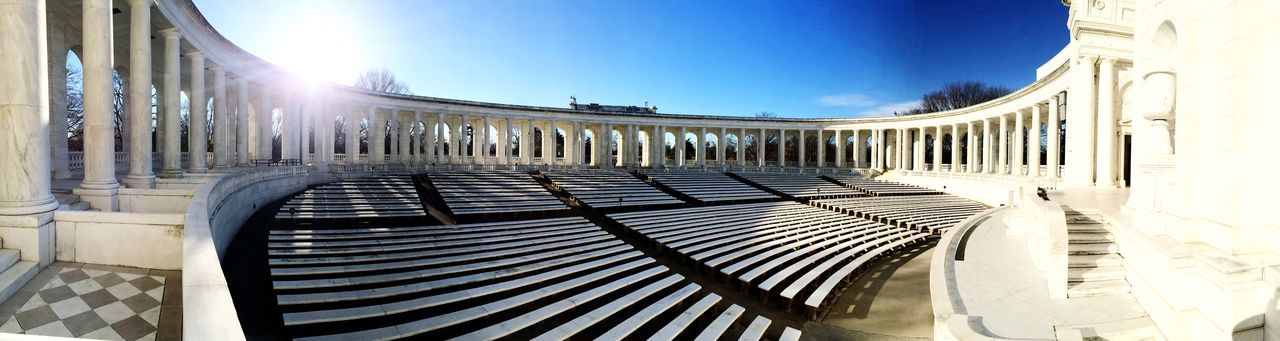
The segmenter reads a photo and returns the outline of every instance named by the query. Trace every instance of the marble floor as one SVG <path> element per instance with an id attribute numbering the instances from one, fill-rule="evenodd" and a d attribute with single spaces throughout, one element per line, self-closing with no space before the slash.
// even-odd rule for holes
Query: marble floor
<path id="1" fill-rule="evenodd" d="M 964 261 L 953 261 L 958 298 L 963 300 L 967 315 L 981 317 L 981 323 L 989 336 L 1013 339 L 1055 339 L 1055 326 L 1070 325 L 1084 325 L 1146 316 L 1145 311 L 1130 294 L 1049 300 L 1045 274 L 1035 269 L 1026 246 L 1025 237 L 1010 230 L 1003 220 L 1006 210 L 996 213 L 975 229 L 968 242 Z"/>
<path id="2" fill-rule="evenodd" d="M 75 263 L 57 262 L 41 271 L 34 279 L 0 306 L 0 333 L 7 333 L 114 340 L 177 340 L 181 338 L 181 272 Z"/>

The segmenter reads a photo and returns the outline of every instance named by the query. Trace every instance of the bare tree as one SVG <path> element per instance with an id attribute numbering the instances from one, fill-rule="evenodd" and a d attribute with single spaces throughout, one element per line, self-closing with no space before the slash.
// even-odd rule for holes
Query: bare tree
<path id="1" fill-rule="evenodd" d="M 396 78 L 393 72 L 386 68 L 379 69 L 369 69 L 360 74 L 356 80 L 354 86 L 366 90 L 396 94 L 411 95 L 412 93 L 408 87 Z"/>
<path id="2" fill-rule="evenodd" d="M 895 116 L 902 115 L 911 115 L 952 110 L 972 106 L 1004 96 L 1012 92 L 1008 87 L 989 85 L 979 81 L 958 81 L 945 84 L 942 89 L 926 93 L 921 98 L 920 106 L 902 113 L 894 112 Z"/>
<path id="3" fill-rule="evenodd" d="M 760 112 L 755 114 L 756 119 L 757 118 L 776 118 L 779 116 L 774 112 L 766 111 L 762 111 Z"/>

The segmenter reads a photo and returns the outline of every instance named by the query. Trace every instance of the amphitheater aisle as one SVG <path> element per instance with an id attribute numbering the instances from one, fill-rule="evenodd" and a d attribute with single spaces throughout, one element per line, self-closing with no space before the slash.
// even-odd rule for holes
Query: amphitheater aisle
<path id="1" fill-rule="evenodd" d="M 819 339 L 852 337 L 893 340 L 912 339 L 928 339 L 933 333 L 933 314 L 929 289 L 930 260 L 933 256 L 935 242 L 917 246 L 873 265 L 852 284 L 832 306 L 820 323 L 835 328 L 824 328 L 820 326 L 806 326 L 805 333 Z"/>

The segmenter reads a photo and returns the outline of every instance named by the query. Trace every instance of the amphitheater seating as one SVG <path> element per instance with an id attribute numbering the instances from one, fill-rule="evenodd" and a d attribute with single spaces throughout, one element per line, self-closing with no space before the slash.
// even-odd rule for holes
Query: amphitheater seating
<path id="1" fill-rule="evenodd" d="M 811 174 L 762 173 L 735 172 L 731 174 L 754 184 L 768 188 L 778 193 L 791 197 L 804 199 L 856 197 L 863 195 L 859 192 L 833 183 L 817 175 Z"/>
<path id="2" fill-rule="evenodd" d="M 268 234 L 268 254 L 273 286 L 288 334 L 299 339 L 335 340 L 415 337 L 434 339 L 591 339 L 618 340 L 649 336 L 655 339 L 686 339 L 696 335 L 711 338 L 787 338 L 795 336 L 794 329 L 775 331 L 775 335 L 766 335 L 769 319 L 746 314 L 740 306 L 719 301 L 721 297 L 700 287 L 580 217 L 494 223 L 430 226 L 309 229 L 276 225 Z"/>
<path id="3" fill-rule="evenodd" d="M 606 209 L 622 207 L 647 207 L 681 205 L 685 203 L 644 182 L 628 173 L 621 171 L 552 171 L 544 173 L 556 186 L 566 191 L 577 201 L 587 207 L 595 209 Z"/>
<path id="4" fill-rule="evenodd" d="M 418 217 L 426 215 L 412 180 L 407 177 L 381 177 L 377 178 L 349 179 L 322 185 L 309 189 L 295 196 L 285 203 L 275 215 L 276 220 L 305 221 L 321 219 L 346 219 Z"/>
<path id="5" fill-rule="evenodd" d="M 874 197 L 816 200 L 810 202 L 811 205 L 858 217 L 896 226 L 936 234 L 943 233 L 948 228 L 986 209 L 985 205 L 974 201 L 950 195 L 943 194 L 939 195 L 924 195 L 885 197 Z"/>
<path id="6" fill-rule="evenodd" d="M 518 171 L 470 171 L 468 172 L 431 172 L 428 176 L 431 186 L 440 197 L 448 211 L 457 219 L 487 215 L 507 215 L 526 216 L 538 213 L 545 213 L 559 211 L 565 211 L 569 208 L 527 173 Z"/>
<path id="7" fill-rule="evenodd" d="M 778 298 L 786 307 L 797 307 L 802 304 L 812 316 L 817 313 L 837 282 L 847 280 L 857 270 L 879 256 L 889 254 L 891 250 L 924 240 L 928 235 L 907 229 L 861 219 L 852 219 L 844 214 L 792 202 L 759 203 L 609 214 L 611 219 L 657 243 L 661 248 L 673 251 L 693 262 L 710 268 L 744 286 L 760 292 L 767 298 Z"/>
<path id="8" fill-rule="evenodd" d="M 722 202 L 739 202 L 777 199 L 778 196 L 757 189 L 721 173 L 696 171 L 674 172 L 646 172 L 642 173 L 645 177 L 662 185 L 672 189 L 703 203 Z"/>
<path id="9" fill-rule="evenodd" d="M 942 192 L 936 190 L 894 182 L 877 180 L 865 178 L 855 174 L 845 174 L 843 175 L 832 175 L 827 177 L 849 187 L 865 193 L 870 196 L 887 196 L 941 194 Z"/>

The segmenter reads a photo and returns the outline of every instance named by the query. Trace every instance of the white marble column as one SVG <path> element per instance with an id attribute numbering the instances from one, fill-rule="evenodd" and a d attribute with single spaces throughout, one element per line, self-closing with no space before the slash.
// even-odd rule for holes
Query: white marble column
<path id="1" fill-rule="evenodd" d="M 533 165 L 533 145 L 535 124 L 533 119 L 527 119 L 521 132 L 520 147 L 521 163 L 524 165 Z M 596 138 L 597 146 L 600 139 L 598 134 Z"/>
<path id="2" fill-rule="evenodd" d="M 916 134 L 912 152 L 913 154 L 913 170 L 918 171 L 924 171 L 926 167 L 925 166 L 926 161 L 925 154 L 925 143 L 926 127 L 921 127 L 916 129 L 917 133 Z"/>
<path id="3" fill-rule="evenodd" d="M 511 137 L 516 136 L 514 133 L 515 124 L 513 118 L 507 117 L 505 120 L 505 127 L 504 131 L 505 137 L 503 140 L 503 147 L 505 158 L 505 162 L 507 165 L 511 165 L 515 163 L 514 143 Z"/>
<path id="4" fill-rule="evenodd" d="M 468 129 L 470 118 L 466 115 L 462 115 L 461 120 L 456 129 L 457 133 L 455 138 L 457 141 L 457 162 L 455 163 L 461 164 L 465 163 L 468 153 L 468 149 L 470 138 L 468 135 Z"/>
<path id="5" fill-rule="evenodd" d="M 395 116 L 397 123 L 397 136 L 399 141 L 397 151 L 398 157 L 396 162 L 405 163 L 409 163 L 412 159 L 411 133 L 412 125 L 407 115 L 398 112 Z M 484 155 L 487 155 L 488 150 L 486 148 Z M 485 133 L 486 139 L 489 134 Z M 486 140 L 486 147 L 489 143 Z M 487 129 L 487 121 L 486 123 L 486 131 Z"/>
<path id="6" fill-rule="evenodd" d="M 766 162 L 765 154 L 767 137 L 765 128 L 761 128 L 759 133 L 759 137 L 756 142 L 757 152 L 757 167 L 764 167 Z"/>
<path id="7" fill-rule="evenodd" d="M 367 138 L 368 138 L 368 164 L 385 164 L 385 149 L 384 145 L 386 137 L 386 125 L 385 121 L 378 112 L 376 107 L 370 107 L 368 115 L 369 119 Z"/>
<path id="8" fill-rule="evenodd" d="M 822 129 L 818 129 L 818 147 L 817 145 L 818 162 L 814 163 L 815 167 L 821 168 L 825 165 L 827 165 L 827 140 L 822 140 L 823 136 Z"/>
<path id="9" fill-rule="evenodd" d="M 1096 102 L 1096 89 L 1095 78 L 1097 71 L 1095 64 L 1097 56 L 1079 56 L 1071 63 L 1071 85 L 1069 91 L 1067 108 L 1066 153 L 1066 162 L 1068 166 L 1064 181 L 1071 186 L 1094 186 L 1095 159 L 1094 150 L 1095 146 Z"/>
<path id="10" fill-rule="evenodd" d="M 213 79 L 213 123 L 214 127 L 213 134 L 213 148 L 214 162 L 213 167 L 216 169 L 225 168 L 229 165 L 227 145 L 228 129 L 226 79 L 225 69 L 216 66 L 211 68 Z M 304 144 L 304 156 L 306 151 Z"/>
<path id="11" fill-rule="evenodd" d="M 111 0 L 84 0 L 82 4 L 83 21 L 82 44 L 83 105 L 84 179 L 76 193 L 93 207 L 107 212 L 118 211 L 117 191 L 119 186 L 115 177 L 113 101 L 112 50 L 113 43 L 112 10 Z M 48 171 L 35 173 L 43 177 Z"/>
<path id="12" fill-rule="evenodd" d="M 846 140 L 842 137 L 840 129 L 836 129 L 833 133 L 836 149 L 835 167 L 839 168 L 844 168 L 846 164 Z"/>
<path id="13" fill-rule="evenodd" d="M 251 126 L 249 122 L 248 111 L 249 113 L 249 85 L 247 79 L 241 78 L 237 80 L 237 90 L 236 137 L 237 166 L 250 166 L 249 143 L 249 134 Z"/>
<path id="14" fill-rule="evenodd" d="M 554 145 L 554 121 L 549 121 L 545 128 L 541 130 L 542 142 L 541 146 L 542 150 L 542 163 L 545 165 L 554 165 L 555 154 Z"/>
<path id="15" fill-rule="evenodd" d="M 6 2 L 0 9 L 0 44 L 3 49 L 0 56 L 0 98 L 0 116 L 5 122 L 0 145 L 6 156 L 0 159 L 0 168 L 4 175 L 0 187 L 0 216 L 40 214 L 33 219 L 9 218 L 0 221 L 0 226 L 15 227 L 40 228 L 33 236 L 46 235 L 40 243 L 52 245 L 52 214 L 41 214 L 55 210 L 59 205 L 51 193 L 51 170 L 49 82 L 48 42 L 46 38 L 46 13 L 45 0 L 18 0 Z M 24 259 L 39 259 L 43 265 L 52 260 L 52 247 L 41 247 L 40 255 L 23 254 Z M 106 8 L 106 15 L 109 19 L 110 9 Z M 43 255 L 47 250 L 50 255 Z"/>
<path id="16" fill-rule="evenodd" d="M 1009 162 L 1009 153 L 1010 149 L 1009 142 L 1009 129 L 1008 118 L 1003 114 L 998 116 L 999 124 L 999 133 L 998 137 L 999 141 L 997 157 L 998 157 L 997 167 L 998 166 L 997 174 L 1009 174 L 1010 167 Z"/>
<path id="17" fill-rule="evenodd" d="M 445 163 L 447 159 L 445 157 L 446 152 L 444 146 L 445 142 L 444 138 L 445 134 L 445 118 L 443 113 L 438 113 L 436 119 L 434 128 L 431 130 L 434 132 L 429 139 L 431 141 L 432 151 L 432 162 L 437 163 Z"/>
<path id="18" fill-rule="evenodd" d="M 786 139 L 785 130 L 779 128 L 778 156 L 778 167 L 786 167 L 786 151 L 785 153 Z"/>
<path id="19" fill-rule="evenodd" d="M 1030 135 L 1028 142 L 1028 175 L 1032 177 L 1041 177 L 1040 167 L 1041 129 L 1041 114 L 1040 103 L 1037 103 L 1030 108 L 1031 122 L 1029 131 Z"/>
<path id="20" fill-rule="evenodd" d="M 342 114 L 345 120 L 344 129 L 344 136 L 345 140 L 344 145 L 344 164 L 353 164 L 357 163 L 360 155 L 359 146 L 359 127 L 361 121 L 357 115 L 355 108 L 350 104 L 343 104 Z"/>
<path id="21" fill-rule="evenodd" d="M 933 164 L 932 171 L 937 172 L 942 172 L 943 148 L 943 127 L 940 125 L 934 127 L 934 133 L 931 146 L 933 153 L 933 158 L 932 162 Z"/>
<path id="22" fill-rule="evenodd" d="M 1060 135 L 1061 123 L 1060 113 L 1059 109 L 1061 94 L 1057 94 L 1049 98 L 1049 103 L 1046 124 L 1046 144 L 1047 161 L 1046 161 L 1048 177 L 1052 179 L 1057 179 L 1060 177 L 1061 147 Z"/>
<path id="23" fill-rule="evenodd" d="M 1115 102 L 1116 80 L 1116 73 L 1115 69 L 1116 59 L 1108 58 L 1100 58 L 1097 91 L 1097 124 L 1096 147 L 1096 187 L 1115 187 L 1117 174 L 1117 132 Z"/>
<path id="24" fill-rule="evenodd" d="M 978 138 L 976 134 L 977 131 L 974 122 L 970 121 L 967 124 L 967 152 L 966 173 L 976 173 L 981 162 L 978 161 Z"/>
<path id="25" fill-rule="evenodd" d="M 259 93 L 257 98 L 258 100 L 255 106 L 258 132 L 259 137 L 257 146 L 258 150 L 257 158 L 264 159 L 274 159 L 273 152 L 274 131 L 273 127 L 274 123 L 274 103 L 271 96 L 271 91 L 260 85 L 258 88 Z"/>
<path id="26" fill-rule="evenodd" d="M 951 150 L 950 154 L 951 162 L 951 173 L 957 173 L 961 172 L 960 143 L 960 139 L 959 124 L 951 124 Z"/>
<path id="27" fill-rule="evenodd" d="M 126 112 L 129 129 L 125 138 L 130 139 L 129 152 L 130 157 L 129 171 L 124 181 L 131 188 L 153 188 L 155 184 L 152 162 L 152 142 L 151 63 L 151 33 L 150 6 L 152 2 L 147 0 L 129 0 L 130 16 L 130 54 L 130 74 L 128 87 L 129 99 Z"/>
<path id="28" fill-rule="evenodd" d="M 163 143 L 165 147 L 162 154 L 163 164 L 161 175 L 169 178 L 180 177 L 182 173 L 181 157 L 180 108 L 180 89 L 181 85 L 180 56 L 180 34 L 178 30 L 172 28 L 159 31 L 164 41 L 164 64 L 162 96 L 163 101 L 160 114 L 165 117 L 164 124 L 160 128 L 164 130 Z"/>
<path id="29" fill-rule="evenodd" d="M 68 40 L 68 34 L 71 29 L 69 24 L 59 23 L 47 27 L 47 39 L 41 40 L 47 51 L 46 62 L 48 72 L 44 79 L 48 82 L 49 113 L 52 165 L 52 174 L 54 179 L 72 179 L 68 146 L 67 74 L 66 61 L 70 45 L 75 43 Z M 11 8 L 24 10 L 36 5 L 43 6 L 45 0 L 36 1 L 26 0 Z M 5 29 L 30 35 L 33 39 L 36 35 L 31 31 L 23 31 L 15 26 Z M 31 18 L 25 17 L 2 20 L 6 21 L 21 22 Z M 41 9 L 40 20 L 44 20 L 46 14 Z M 33 30 L 37 27 L 23 27 L 23 29 Z M 14 41 L 14 45 L 26 43 Z M 17 75 L 17 73 L 3 73 L 7 75 Z M 39 29 L 46 29 L 42 25 Z M 21 49 L 15 47 L 15 51 Z"/>
<path id="30" fill-rule="evenodd" d="M 695 139 L 695 166 L 700 167 L 705 167 L 707 164 L 706 145 L 707 141 L 706 138 L 707 132 L 706 127 L 699 127 L 697 135 Z"/>
<path id="31" fill-rule="evenodd" d="M 982 130 L 983 135 L 982 150 L 982 173 L 989 173 L 994 172 L 992 151 L 994 150 L 993 145 L 992 136 L 990 132 L 992 131 L 991 119 L 984 119 Z"/>
<path id="32" fill-rule="evenodd" d="M 797 135 L 798 147 L 798 158 L 797 166 L 802 168 L 806 166 L 807 161 L 806 157 L 807 152 L 806 147 L 805 131 L 802 129 L 798 131 Z"/>
<path id="33" fill-rule="evenodd" d="M 1025 126 L 1023 112 L 1020 110 L 1014 112 L 1014 129 L 1012 139 L 1013 139 L 1011 148 L 1012 156 L 1011 174 L 1017 176 L 1025 175 L 1024 169 L 1025 161 L 1024 155 L 1025 149 L 1025 134 L 1024 130 Z"/>

